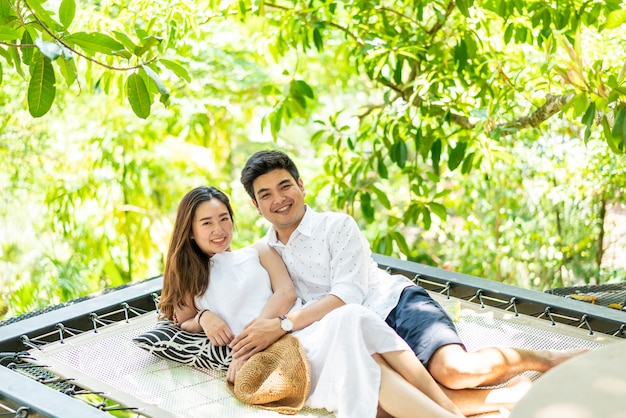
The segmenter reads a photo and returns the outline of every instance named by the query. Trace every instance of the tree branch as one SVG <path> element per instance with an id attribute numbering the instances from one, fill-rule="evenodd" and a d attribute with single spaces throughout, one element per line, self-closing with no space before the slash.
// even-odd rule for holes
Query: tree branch
<path id="1" fill-rule="evenodd" d="M 353 39 L 358 45 L 362 47 L 364 43 L 358 36 L 350 32 L 349 29 L 336 23 L 329 21 L 319 19 L 315 16 L 311 16 L 308 12 L 304 12 L 296 11 L 283 6 L 272 3 L 267 3 L 263 4 L 267 7 L 274 8 L 283 11 L 289 11 L 294 12 L 298 15 L 307 19 L 312 22 L 317 22 L 337 29 L 345 34 L 349 37 Z"/>
<path id="2" fill-rule="evenodd" d="M 565 104 L 567 104 L 575 95 L 572 93 L 568 94 L 556 96 L 549 94 L 546 97 L 546 102 L 536 110 L 527 116 L 523 116 L 515 120 L 495 126 L 499 129 L 503 131 L 503 133 L 512 133 L 523 128 L 530 127 L 537 127 L 552 116 L 561 111 Z"/>
<path id="3" fill-rule="evenodd" d="M 432 28 L 426 32 L 428 35 L 433 36 L 443 27 L 443 25 L 454 9 L 455 5 L 455 0 L 451 0 L 448 5 L 446 9 L 445 16 L 444 14 L 445 19 L 441 20 L 442 21 L 438 20 Z"/>
<path id="4" fill-rule="evenodd" d="M 489 131 L 498 129 L 505 135 L 511 134 L 524 128 L 533 127 L 537 127 L 555 114 L 561 111 L 564 105 L 568 103 L 574 96 L 574 94 L 566 94 L 558 96 L 552 95 L 547 95 L 545 103 L 532 113 L 509 122 L 504 123 L 493 126 Z M 465 129 L 473 129 L 476 125 L 466 116 L 450 112 L 450 122 L 459 126 Z"/>
<path id="5" fill-rule="evenodd" d="M 75 54 L 85 59 L 110 70 L 121 71 L 128 71 L 137 69 L 152 62 L 156 60 L 156 57 L 144 63 L 138 65 L 127 67 L 118 67 L 109 65 L 105 63 L 101 62 L 82 53 L 71 47 L 63 41 L 44 24 L 35 13 L 34 11 L 25 0 L 24 3 L 39 26 L 50 36 L 57 42 L 64 47 Z"/>

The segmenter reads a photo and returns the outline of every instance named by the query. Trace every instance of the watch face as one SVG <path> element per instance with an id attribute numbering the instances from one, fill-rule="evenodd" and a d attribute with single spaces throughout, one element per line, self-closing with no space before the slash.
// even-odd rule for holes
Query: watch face
<path id="1" fill-rule="evenodd" d="M 291 320 L 285 317 L 281 319 L 281 327 L 284 331 L 289 332 L 291 332 L 293 329 L 293 324 Z"/>

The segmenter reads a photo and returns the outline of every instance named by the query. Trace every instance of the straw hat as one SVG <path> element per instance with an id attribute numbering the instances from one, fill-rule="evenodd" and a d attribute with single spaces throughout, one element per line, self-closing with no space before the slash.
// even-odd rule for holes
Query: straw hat
<path id="1" fill-rule="evenodd" d="M 237 373 L 234 384 L 228 383 L 228 388 L 234 396 L 242 402 L 289 415 L 297 414 L 304 405 L 310 391 L 310 366 L 304 350 L 296 336 L 286 334 L 263 351 L 252 356 Z"/>

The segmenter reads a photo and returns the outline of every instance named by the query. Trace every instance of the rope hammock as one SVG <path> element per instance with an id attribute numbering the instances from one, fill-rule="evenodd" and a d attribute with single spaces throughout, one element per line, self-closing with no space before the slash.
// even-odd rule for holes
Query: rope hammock
<path id="1" fill-rule="evenodd" d="M 279 417 L 278 413 L 259 409 L 239 402 L 226 390 L 225 371 L 197 368 L 157 357 L 135 345 L 131 339 L 155 326 L 157 320 L 156 305 L 159 292 L 152 292 L 153 305 L 151 309 L 133 306 L 133 300 L 123 301 L 118 308 L 104 314 L 88 313 L 90 326 L 80 329 L 58 322 L 39 335 L 23 334 L 19 339 L 25 351 L 0 353 L 0 377 L 8 382 L 6 388 L 0 388 L 0 415 L 3 409 L 18 416 L 27 416 L 28 411 L 40 407 L 34 404 L 20 406 L 1 400 L 12 398 L 6 394 L 11 390 L 12 376 L 3 377 L 4 368 L 35 381 L 40 385 L 79 399 L 99 411 L 114 415 L 117 410 L 131 411 L 131 417 L 214 417 L 233 418 L 258 416 Z M 450 281 L 440 280 L 439 291 L 429 290 L 432 296 L 443 305 L 455 322 L 460 336 L 470 351 L 489 346 L 507 346 L 538 350 L 551 349 L 587 348 L 593 350 L 622 340 L 620 331 L 613 335 L 591 330 L 588 320 L 577 320 L 575 324 L 562 323 L 554 318 L 559 315 L 548 306 L 538 317 L 520 313 L 514 297 L 503 307 L 491 306 L 487 302 L 496 300 L 480 289 L 467 299 L 450 296 Z M 305 417 L 333 417 L 328 411 L 305 408 L 296 416 Z M 526 372 L 531 379 L 536 379 L 541 373 Z M 3 338 L 0 326 L 0 344 Z M 158 282 L 153 287 L 160 289 Z"/>
<path id="2" fill-rule="evenodd" d="M 102 393 L 120 405 L 129 406 L 141 416 L 176 417 L 224 417 L 281 416 L 275 412 L 265 411 L 240 403 L 226 390 L 225 372 L 197 368 L 156 357 L 133 344 L 132 338 L 154 327 L 157 317 L 155 310 L 109 324 L 93 315 L 94 330 L 65 338 L 61 335 L 69 331 L 59 329 L 60 340 L 40 346 L 29 339 L 28 344 L 38 345 L 28 351 L 27 364 L 40 366 L 64 379 L 72 379 L 84 389 L 96 393 Z M 603 335 L 590 336 L 585 330 L 561 324 L 554 326 L 543 320 L 498 309 L 482 307 L 478 304 L 434 294 L 435 298 L 447 309 L 454 319 L 461 337 L 470 351 L 489 346 L 510 346 L 534 349 L 562 349 L 580 347 L 595 349 L 622 339 Z M 306 408 L 297 416 L 310 417 L 333 416 L 324 410 L 313 410 Z M 530 377 L 535 379 L 539 373 Z"/>

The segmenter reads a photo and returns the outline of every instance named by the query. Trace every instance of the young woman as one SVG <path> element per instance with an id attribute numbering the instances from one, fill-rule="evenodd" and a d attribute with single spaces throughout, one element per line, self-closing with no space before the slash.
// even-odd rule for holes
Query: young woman
<path id="1" fill-rule="evenodd" d="M 261 243 L 233 251 L 231 247 L 233 228 L 233 212 L 227 195 L 212 187 L 198 187 L 185 195 L 179 205 L 167 259 L 159 308 L 162 315 L 176 322 L 184 329 L 191 332 L 204 332 L 214 345 L 228 345 L 241 332 L 255 327 L 259 318 L 276 320 L 262 322 L 265 327 L 260 334 L 267 335 L 267 343 L 263 341 L 246 356 L 232 360 L 226 379 L 233 382 L 238 371 L 249 356 L 265 348 L 279 336 L 292 331 L 305 349 L 311 367 L 311 388 L 306 405 L 313 408 L 324 408 L 335 413 L 337 417 L 376 417 L 378 408 L 395 417 L 420 416 L 438 418 L 463 416 L 459 409 L 444 393 L 413 354 L 407 344 L 382 320 L 362 306 L 354 304 L 335 309 L 320 321 L 302 330 L 296 330 L 283 315 L 302 308 L 296 300 L 295 290 L 281 258 L 272 249 Z"/>

